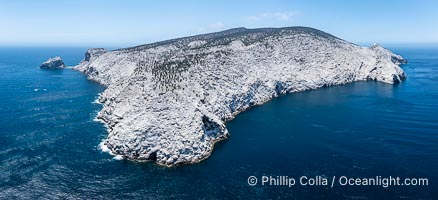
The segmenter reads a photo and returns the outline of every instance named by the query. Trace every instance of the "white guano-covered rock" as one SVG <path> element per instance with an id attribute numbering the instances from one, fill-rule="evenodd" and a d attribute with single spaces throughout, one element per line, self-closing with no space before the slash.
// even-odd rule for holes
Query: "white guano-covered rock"
<path id="1" fill-rule="evenodd" d="M 138 160 L 151 160 L 163 165 L 172 165 L 184 163 L 196 163 L 209 156 L 216 141 L 226 139 L 229 134 L 224 123 L 232 119 L 239 113 L 255 105 L 261 104 L 282 94 L 296 92 L 328 86 L 339 85 L 357 81 L 375 80 L 390 83 L 397 83 L 404 79 L 405 75 L 399 65 L 406 62 L 403 58 L 377 45 L 368 48 L 355 45 L 318 30 L 304 27 L 290 27 L 286 28 L 247 29 L 239 28 L 221 32 L 177 39 L 107 52 L 103 50 L 96 51 L 91 50 L 86 59 L 74 68 L 85 73 L 89 79 L 99 82 L 107 87 L 98 100 L 104 105 L 97 117 L 108 126 L 109 135 L 102 145 L 113 154 L 127 159 Z"/>

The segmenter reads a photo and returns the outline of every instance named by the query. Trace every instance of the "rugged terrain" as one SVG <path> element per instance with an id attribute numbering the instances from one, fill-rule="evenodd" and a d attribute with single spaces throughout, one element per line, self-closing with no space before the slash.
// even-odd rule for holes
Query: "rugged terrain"
<path id="1" fill-rule="evenodd" d="M 282 94 L 366 80 L 380 81 L 392 84 L 403 80 L 406 76 L 399 65 L 406 62 L 402 57 L 391 52 L 378 45 L 367 48 L 353 44 L 316 29 L 301 27 L 289 27 L 287 28 L 273 28 L 251 29 L 240 28 L 214 33 L 177 39 L 111 51 L 100 49 L 91 49 L 86 52 L 85 58 L 75 69 L 84 72 L 89 79 L 99 82 L 108 88 L 100 95 L 99 102 L 104 105 L 97 117 L 108 126 L 109 134 L 106 140 L 102 142 L 102 148 L 119 157 L 135 160 L 151 160 L 167 166 L 184 163 L 195 163 L 209 157 L 215 142 L 227 138 L 228 132 L 224 122 L 232 119 L 239 113 L 255 105 L 261 104 Z"/>

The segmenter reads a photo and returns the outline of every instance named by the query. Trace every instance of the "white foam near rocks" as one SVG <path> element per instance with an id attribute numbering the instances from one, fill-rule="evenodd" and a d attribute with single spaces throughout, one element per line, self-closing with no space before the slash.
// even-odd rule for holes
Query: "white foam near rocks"
<path id="1" fill-rule="evenodd" d="M 86 52 L 86 58 L 75 69 L 84 72 L 89 79 L 96 81 L 107 87 L 97 100 L 104 105 L 97 118 L 107 126 L 109 135 L 101 144 L 101 149 L 121 158 L 136 160 L 151 160 L 163 165 L 173 165 L 183 163 L 196 163 L 208 157 L 213 149 L 214 143 L 229 137 L 225 122 L 232 119 L 239 113 L 255 105 L 259 105 L 282 94 L 296 92 L 328 86 L 339 85 L 357 81 L 373 80 L 388 83 L 398 83 L 406 77 L 399 65 L 405 62 L 403 58 L 377 45 L 368 48 L 355 45 L 315 29 L 300 27 L 273 29 L 232 29 L 227 31 L 178 39 L 107 52 L 102 49 L 91 49 Z"/>
<path id="2" fill-rule="evenodd" d="M 101 151 L 103 152 L 110 153 L 111 155 L 111 150 L 105 145 L 105 141 L 101 141 L 103 142 L 99 143 L 99 146 L 98 146 Z"/>
<path id="3" fill-rule="evenodd" d="M 112 152 L 105 144 L 105 141 L 101 141 L 103 142 L 99 143 L 99 146 L 98 146 L 101 151 L 109 154 L 113 156 L 113 159 L 118 160 L 123 160 L 123 156 L 121 155 L 117 155 L 113 153 Z"/>

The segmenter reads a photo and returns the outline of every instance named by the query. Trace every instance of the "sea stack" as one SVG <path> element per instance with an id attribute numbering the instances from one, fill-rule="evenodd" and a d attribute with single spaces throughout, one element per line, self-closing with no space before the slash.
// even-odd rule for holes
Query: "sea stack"
<path id="1" fill-rule="evenodd" d="M 65 65 L 61 57 L 57 56 L 56 57 L 50 58 L 41 65 L 40 68 L 45 69 L 61 69 L 65 68 Z"/>
<path id="2" fill-rule="evenodd" d="M 362 47 L 315 29 L 304 27 L 288 27 L 284 28 L 266 28 L 254 29 L 238 28 L 214 33 L 176 39 L 106 52 L 102 49 L 93 49 L 88 51 L 84 60 L 74 68 L 85 73 L 88 78 L 98 82 L 107 87 L 98 100 L 104 105 L 97 117 L 108 126 L 109 135 L 102 143 L 102 148 L 119 157 L 132 160 L 151 160 L 159 164 L 170 166 L 183 163 L 196 163 L 208 157 L 213 149 L 214 143 L 228 137 L 227 122 L 243 111 L 286 93 L 291 93 L 360 81 L 377 81 L 393 84 L 402 81 L 406 76 L 400 65 L 407 62 L 403 58 L 380 46 Z"/>

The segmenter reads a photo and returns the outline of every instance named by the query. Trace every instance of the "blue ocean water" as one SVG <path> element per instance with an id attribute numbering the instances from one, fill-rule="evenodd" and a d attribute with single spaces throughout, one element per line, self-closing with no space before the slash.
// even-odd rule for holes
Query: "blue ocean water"
<path id="1" fill-rule="evenodd" d="M 85 48 L 0 48 L 0 199 L 23 198 L 91 198 L 186 199 L 201 198 L 252 199 L 256 198 L 321 199 L 438 199 L 438 96 L 438 48 L 397 47 L 392 49 L 409 60 L 409 64 L 403 66 L 408 76 L 407 80 L 397 86 L 374 82 L 361 82 L 300 93 L 285 95 L 241 114 L 227 125 L 231 135 L 230 139 L 217 144 L 211 157 L 198 164 L 166 168 L 154 164 L 115 160 L 98 149 L 98 144 L 107 134 L 103 125 L 92 120 L 101 106 L 92 103 L 104 88 L 88 80 L 80 73 L 69 69 L 59 70 L 41 70 L 36 67 L 47 58 L 56 55 L 62 56 L 68 65 L 75 65 L 82 59 Z M 378 186 L 292 186 L 261 186 L 249 186 L 247 180 L 250 175 L 259 178 L 264 175 L 268 176 L 309 177 L 321 176 L 325 177 L 340 176 L 364 178 L 377 176 L 411 178 L 427 177 L 429 186 L 392 186 L 385 188 Z"/>

